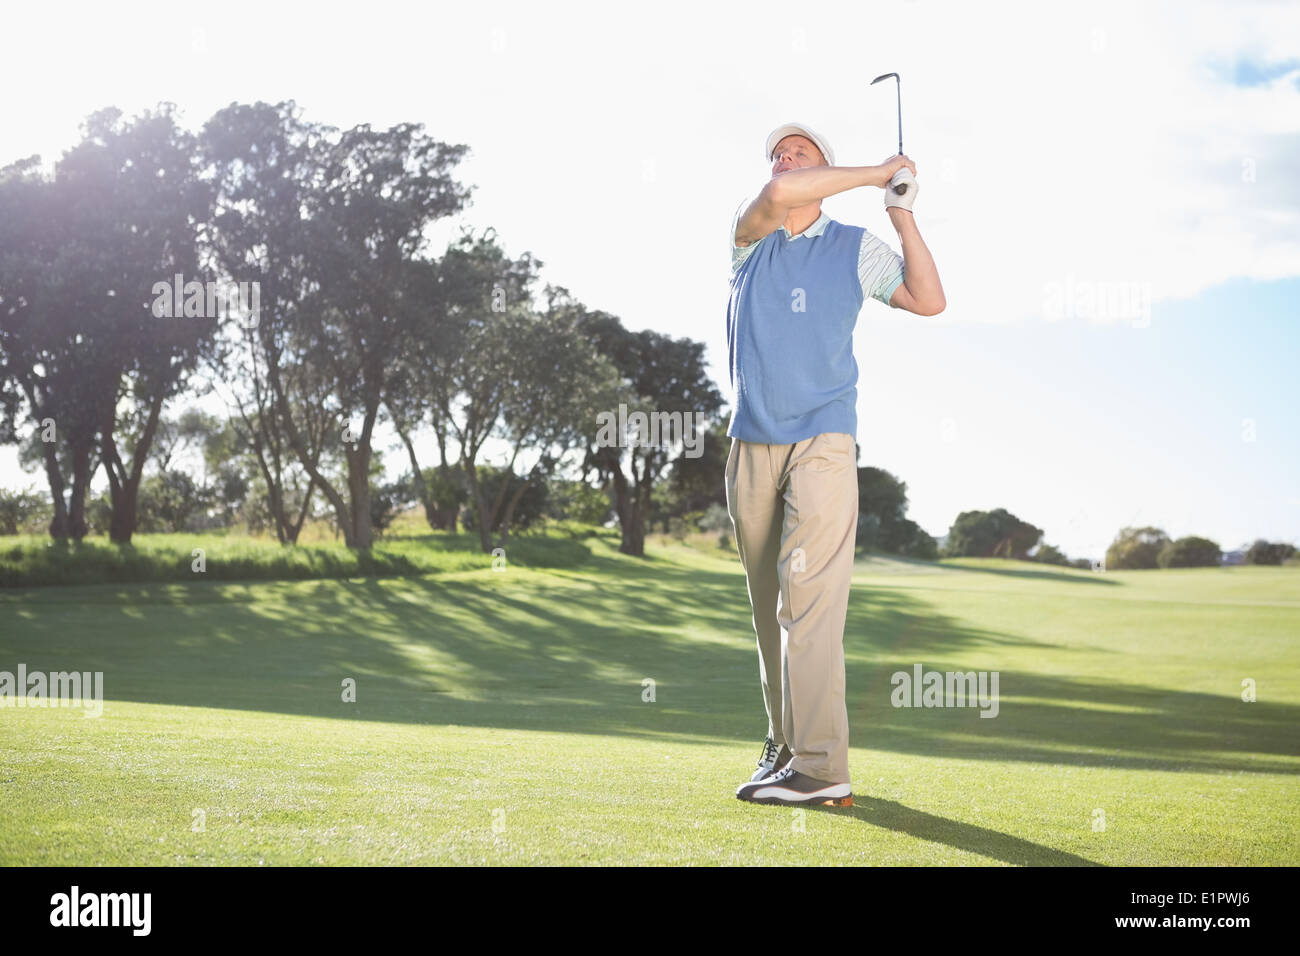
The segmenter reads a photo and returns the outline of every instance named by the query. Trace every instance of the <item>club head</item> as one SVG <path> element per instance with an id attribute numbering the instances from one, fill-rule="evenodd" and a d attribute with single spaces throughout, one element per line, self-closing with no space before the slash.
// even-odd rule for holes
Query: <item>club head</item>
<path id="1" fill-rule="evenodd" d="M 898 74 L 891 72 L 879 76 L 872 80 L 870 85 L 873 85 L 881 81 L 892 77 L 901 83 L 901 81 Z"/>

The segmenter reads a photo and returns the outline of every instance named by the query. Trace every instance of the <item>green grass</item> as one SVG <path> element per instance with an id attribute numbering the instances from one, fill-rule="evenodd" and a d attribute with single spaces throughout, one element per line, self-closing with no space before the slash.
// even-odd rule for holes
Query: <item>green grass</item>
<path id="1" fill-rule="evenodd" d="M 1095 574 L 1010 561 L 859 562 L 845 637 L 855 807 L 806 811 L 741 804 L 732 794 L 751 771 L 765 726 L 744 580 L 735 557 L 701 543 L 657 539 L 645 561 L 619 555 L 615 536 L 553 542 L 582 552 L 545 565 L 514 561 L 501 573 L 418 539 L 399 545 L 431 575 L 340 580 L 108 584 L 0 592 L 0 669 L 104 671 L 104 715 L 90 720 L 74 709 L 0 709 L 0 865 L 349 864 L 658 864 L 1294 865 L 1300 862 L 1300 647 L 1300 574 L 1293 568 L 1249 567 Z M 1000 671 L 1000 716 L 982 720 L 977 710 L 892 708 L 889 675 L 919 662 L 927 669 Z M 341 702 L 341 681 L 357 680 L 357 702 Z M 1258 701 L 1240 700 L 1242 679 L 1256 680 Z M 642 679 L 655 680 L 656 701 L 642 702 Z M 1105 811 L 1105 831 L 1093 831 L 1094 810 Z"/>
<path id="2" fill-rule="evenodd" d="M 129 545 L 114 545 L 105 537 L 89 537 L 79 542 L 57 542 L 44 535 L 0 536 L 0 588 L 63 586 L 80 584 L 191 581 L 289 580 L 416 575 L 490 567 L 492 558 L 481 551 L 477 533 L 429 533 L 426 524 L 423 533 L 407 533 L 380 539 L 369 553 L 354 552 L 341 543 L 317 535 L 314 541 L 283 547 L 273 538 L 218 532 L 175 534 L 136 534 Z M 592 530 L 559 522 L 548 530 L 511 537 L 507 549 L 511 560 L 528 565 L 565 566 L 585 559 L 586 550 L 571 543 Z M 201 550 L 202 570 L 195 566 Z"/>

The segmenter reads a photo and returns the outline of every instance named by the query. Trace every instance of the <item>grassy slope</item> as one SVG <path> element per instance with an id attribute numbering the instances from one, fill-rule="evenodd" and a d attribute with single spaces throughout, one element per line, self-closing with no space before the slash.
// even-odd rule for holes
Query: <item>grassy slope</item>
<path id="1" fill-rule="evenodd" d="M 1092 574 L 1007 561 L 861 562 L 845 632 L 856 807 L 807 811 L 745 805 L 731 795 L 749 773 L 765 726 L 744 582 L 734 557 L 661 542 L 644 562 L 625 557 L 605 538 L 563 544 L 592 550 L 591 561 L 568 568 L 449 571 L 427 577 L 298 582 L 105 585 L 0 593 L 0 668 L 104 670 L 107 702 L 99 720 L 64 709 L 0 710 L 0 864 L 522 863 L 1299 864 L 1300 768 L 1300 573 L 1286 567 Z M 976 710 L 893 709 L 888 675 L 917 662 L 929 669 L 1000 671 L 1000 716 L 981 720 Z M 356 678 L 358 702 L 340 702 L 340 680 Z M 1258 681 L 1258 702 L 1239 700 L 1244 677 Z M 656 702 L 642 702 L 642 678 L 656 680 Z M 1093 809 L 1105 810 L 1106 831 L 1092 831 Z M 193 833 L 193 810 L 205 811 L 205 830 Z"/>
<path id="2" fill-rule="evenodd" d="M 380 539 L 370 553 L 358 553 L 316 528 L 306 529 L 297 546 L 283 547 L 272 538 L 220 531 L 170 534 L 136 534 L 129 546 L 114 545 L 104 536 L 93 536 L 76 543 L 56 543 L 44 535 L 0 536 L 0 588 L 22 588 L 107 583 L 185 582 L 224 580 L 290 580 L 411 575 L 478 568 L 484 564 L 476 533 L 431 534 L 423 520 L 406 514 L 398 520 L 398 533 Z M 572 542 L 593 529 L 557 521 L 547 535 L 527 534 L 510 539 L 511 558 L 532 566 L 566 566 L 586 559 L 587 551 Z M 201 571 L 195 568 L 201 556 Z"/>

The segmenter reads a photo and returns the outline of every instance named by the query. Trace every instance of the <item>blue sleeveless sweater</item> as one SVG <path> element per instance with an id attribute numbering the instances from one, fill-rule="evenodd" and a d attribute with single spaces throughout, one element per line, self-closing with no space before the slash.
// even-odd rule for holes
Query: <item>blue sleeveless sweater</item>
<path id="1" fill-rule="evenodd" d="M 788 238 L 781 228 L 764 237 L 732 277 L 727 320 L 730 381 L 737 400 L 726 435 L 755 443 L 789 444 L 827 432 L 843 432 L 856 436 L 857 364 L 852 351 L 852 333 L 865 296 L 857 269 L 864 229 L 830 221 L 819 236 Z"/>

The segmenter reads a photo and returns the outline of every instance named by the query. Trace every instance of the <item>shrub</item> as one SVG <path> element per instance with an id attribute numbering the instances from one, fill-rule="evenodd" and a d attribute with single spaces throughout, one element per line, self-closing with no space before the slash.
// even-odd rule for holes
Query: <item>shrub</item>
<path id="1" fill-rule="evenodd" d="M 570 520 L 589 525 L 603 525 L 610 516 L 612 506 L 609 495 L 606 490 L 591 485 L 584 481 L 552 480 L 548 512 L 549 516 L 561 520 Z"/>
<path id="2" fill-rule="evenodd" d="M 53 508 L 49 499 L 36 493 L 32 488 L 21 490 L 0 489 L 0 535 L 15 535 L 21 533 L 37 533 L 44 530 L 52 518 Z"/>
<path id="3" fill-rule="evenodd" d="M 1057 548 L 1049 544 L 1042 543 L 1031 558 L 1037 562 L 1063 566 L 1069 566 L 1070 562 L 1066 555 Z"/>
<path id="4" fill-rule="evenodd" d="M 705 531 L 720 531 L 725 533 L 732 525 L 727 506 L 714 502 L 708 508 L 699 522 L 699 527 Z"/>

